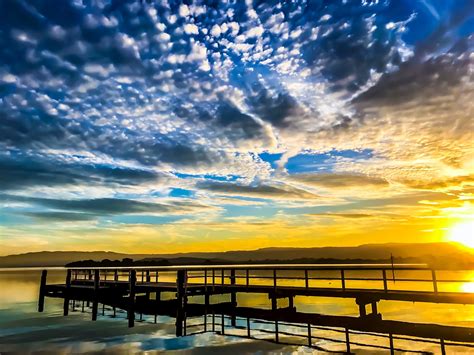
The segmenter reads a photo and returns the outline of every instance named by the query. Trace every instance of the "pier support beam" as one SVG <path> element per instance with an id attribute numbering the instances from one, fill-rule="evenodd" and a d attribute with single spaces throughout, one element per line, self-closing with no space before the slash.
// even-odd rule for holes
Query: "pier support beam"
<path id="1" fill-rule="evenodd" d="M 365 299 L 356 299 L 356 302 L 359 308 L 359 315 L 361 318 L 364 317 L 373 317 L 381 319 L 381 314 L 378 313 L 377 305 L 378 299 L 367 299 L 363 298 Z M 371 313 L 367 314 L 366 305 L 370 304 L 371 306 Z"/>
<path id="2" fill-rule="evenodd" d="M 42 270 L 41 277 L 39 293 L 38 310 L 38 312 L 43 312 L 44 310 L 44 302 L 46 290 L 47 274 L 47 270 Z"/>
<path id="3" fill-rule="evenodd" d="M 92 319 L 94 322 L 97 318 L 98 306 L 99 293 L 100 277 L 99 269 L 95 269 L 97 270 L 94 270 L 94 286 L 93 295 L 92 314 Z"/>
<path id="4" fill-rule="evenodd" d="M 136 278 L 136 270 L 130 270 L 129 283 L 129 299 L 127 312 L 128 314 L 128 324 L 129 328 L 134 326 L 135 314 L 135 300 Z"/>
<path id="5" fill-rule="evenodd" d="M 185 312 L 186 296 L 185 292 L 186 292 L 185 288 L 186 278 L 186 270 L 177 270 L 177 291 L 176 295 L 177 299 L 177 303 L 176 326 L 176 336 L 183 336 L 183 325 L 185 317 Z"/>
<path id="6" fill-rule="evenodd" d="M 64 295 L 63 314 L 65 316 L 67 316 L 69 311 L 70 291 L 71 283 L 71 270 L 69 269 L 67 270 L 66 279 L 66 287 L 64 291 Z"/>

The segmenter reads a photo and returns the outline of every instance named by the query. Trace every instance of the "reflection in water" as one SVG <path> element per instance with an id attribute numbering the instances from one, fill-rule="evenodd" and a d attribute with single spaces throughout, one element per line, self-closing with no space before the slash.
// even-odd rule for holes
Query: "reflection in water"
<path id="1" fill-rule="evenodd" d="M 175 319 L 165 316 L 158 316 L 156 325 L 154 315 L 138 315 L 134 328 L 126 328 L 126 312 L 117 310 L 115 319 L 111 307 L 104 307 L 104 316 L 100 311 L 98 322 L 91 322 L 90 308 L 85 307 L 81 313 L 81 303 L 76 304 L 76 310 L 67 317 L 62 317 L 62 300 L 47 298 L 46 313 L 40 314 L 36 312 L 40 271 L 24 271 L 0 271 L 0 350 L 24 353 L 42 350 L 48 353 L 82 353 L 104 351 L 119 353 L 142 352 L 154 350 L 184 350 L 198 352 L 208 350 L 237 353 L 259 351 L 263 353 L 280 352 L 309 351 L 307 344 L 308 330 L 307 325 L 297 325 L 282 321 L 278 322 L 278 340 L 280 344 L 275 344 L 275 322 L 263 319 L 250 318 L 251 337 L 257 340 L 247 340 L 247 317 L 237 316 L 233 327 L 231 315 L 224 314 L 224 336 L 221 335 L 222 315 L 217 313 L 206 316 L 207 332 L 204 332 L 204 317 L 187 317 L 185 330 L 188 336 L 175 337 Z M 438 323 L 468 327 L 474 327 L 474 306 L 425 304 L 419 303 L 415 305 L 407 302 L 381 301 L 379 308 L 385 319 L 394 319 L 415 322 Z M 355 316 L 359 313 L 353 300 L 302 297 L 298 296 L 294 301 L 298 311 L 345 316 Z M 346 351 L 346 333 L 344 329 L 313 326 L 311 332 L 313 350 L 322 349 L 329 351 Z M 391 343 L 387 335 L 363 334 L 354 330 L 350 332 L 351 351 L 358 353 L 386 352 Z M 394 348 L 441 353 L 439 341 L 431 342 L 415 342 L 409 337 L 393 337 Z M 249 307 L 270 308 L 268 295 L 254 295 L 238 294 L 238 307 Z M 48 283 L 63 283 L 65 275 L 63 270 L 49 270 Z M 473 348 L 453 346 L 446 342 L 447 353 L 457 352 L 472 353 Z M 213 295 L 210 303 L 228 302 L 228 295 L 219 296 Z M 189 303 L 203 303 L 202 296 L 189 298 Z M 174 295 L 163 293 L 161 299 L 172 299 Z M 287 307 L 286 300 L 281 300 L 280 307 Z M 462 290 L 473 282 L 467 282 L 461 285 Z M 472 281 L 472 273 L 463 277 Z M 167 277 L 172 281 L 175 276 L 171 274 Z M 367 343 L 376 346 L 367 349 Z M 441 275 L 447 279 L 453 275 Z M 396 281 L 393 287 L 398 286 Z"/>

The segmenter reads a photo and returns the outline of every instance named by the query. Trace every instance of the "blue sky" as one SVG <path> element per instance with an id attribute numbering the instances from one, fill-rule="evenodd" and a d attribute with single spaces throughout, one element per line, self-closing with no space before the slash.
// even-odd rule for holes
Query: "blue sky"
<path id="1" fill-rule="evenodd" d="M 341 224 L 341 217 L 357 219 L 361 229 L 375 223 L 390 229 L 394 218 L 432 213 L 443 221 L 412 221 L 409 230 L 434 230 L 434 234 L 422 234 L 426 240 L 438 240 L 449 219 L 459 215 L 451 208 L 465 208 L 473 192 L 472 129 L 474 3 L 468 0 L 260 1 L 210 1 L 14 0 L 0 3 L 0 237 L 4 246 L 0 253 L 44 249 L 82 249 L 93 240 L 98 247 L 113 248 L 123 235 L 134 233 L 149 241 L 165 239 L 169 250 L 206 249 L 201 235 L 209 235 L 209 248 L 226 248 L 226 233 L 259 222 L 281 230 L 299 225 L 302 244 L 356 244 L 359 240 Z M 253 246 L 280 245 L 283 239 L 262 229 L 249 231 L 243 241 Z M 324 238 L 301 237 L 330 222 L 338 227 L 324 230 Z M 418 202 L 435 200 L 439 209 L 426 211 L 430 204 Z"/>

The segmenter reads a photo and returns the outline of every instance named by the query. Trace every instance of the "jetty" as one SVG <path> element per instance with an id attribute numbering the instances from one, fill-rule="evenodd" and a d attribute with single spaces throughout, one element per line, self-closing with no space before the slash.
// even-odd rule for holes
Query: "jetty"
<path id="1" fill-rule="evenodd" d="M 398 321 L 384 319 L 378 309 L 379 301 L 421 302 L 455 304 L 474 304 L 474 293 L 464 292 L 460 286 L 446 289 L 445 285 L 462 285 L 472 280 L 446 277 L 452 273 L 446 270 L 428 268 L 424 265 L 289 265 L 227 265 L 113 268 L 67 268 L 64 284 L 47 284 L 47 270 L 43 270 L 41 275 L 38 311 L 43 312 L 45 305 L 45 297 L 64 298 L 64 316 L 71 311 L 90 309 L 92 321 L 96 321 L 101 307 L 101 315 L 117 316 L 117 312 L 125 312 L 129 328 L 146 316 L 151 316 L 156 323 L 159 316 L 168 316 L 176 319 L 176 336 L 190 335 L 190 328 L 200 328 L 199 332 L 211 331 L 226 334 L 232 329 L 246 329 L 246 337 L 252 337 L 252 324 L 270 322 L 273 326 L 271 341 L 281 342 L 281 337 L 290 336 L 286 329 L 289 325 L 306 330 L 291 335 L 298 338 L 304 338 L 305 345 L 315 348 L 314 340 L 318 338 L 318 329 L 328 327 L 345 335 L 346 352 L 350 353 L 351 343 L 351 334 L 362 332 L 388 338 L 388 344 L 385 348 L 393 352 L 398 349 L 394 344 L 394 340 L 414 337 L 438 343 L 444 355 L 446 346 L 466 346 L 474 349 L 474 328 Z M 312 297 L 315 303 L 322 297 L 353 299 L 358 316 L 340 316 L 301 312 L 295 305 L 294 299 L 301 296 Z M 238 304 L 239 294 L 263 294 L 268 296 L 268 308 L 243 307 Z M 187 324 L 189 318 L 203 319 L 200 323 Z"/>

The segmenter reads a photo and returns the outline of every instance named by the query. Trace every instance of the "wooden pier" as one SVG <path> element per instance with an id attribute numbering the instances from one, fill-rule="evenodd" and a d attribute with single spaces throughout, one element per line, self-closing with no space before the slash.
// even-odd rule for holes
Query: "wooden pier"
<path id="1" fill-rule="evenodd" d="M 314 336 L 311 332 L 312 326 L 339 327 L 345 330 L 349 350 L 350 346 L 349 331 L 359 331 L 389 334 L 393 349 L 393 336 L 408 336 L 439 339 L 442 352 L 447 342 L 471 343 L 474 348 L 474 328 L 409 323 L 383 320 L 378 310 L 378 302 L 382 300 L 460 304 L 474 304 L 474 293 L 443 291 L 443 284 L 460 284 L 471 281 L 464 279 L 450 279 L 438 277 L 444 270 L 436 270 L 417 265 L 320 266 L 316 265 L 227 265 L 223 266 L 157 267 L 129 268 L 93 268 L 67 269 L 65 284 L 47 284 L 47 270 L 42 271 L 38 309 L 41 313 L 44 309 L 45 297 L 56 297 L 64 299 L 64 316 L 77 305 L 91 307 L 92 320 L 96 320 L 100 302 L 103 314 L 106 307 L 112 310 L 114 317 L 117 309 L 126 310 L 129 328 L 134 326 L 136 314 L 154 316 L 155 321 L 160 314 L 176 318 L 176 336 L 187 335 L 186 319 L 192 317 L 204 317 L 204 331 L 208 331 L 208 317 L 212 316 L 212 331 L 216 330 L 215 317 L 218 313 L 222 318 L 221 332 L 225 334 L 224 317 L 228 317 L 231 326 L 238 328 L 236 319 L 246 318 L 250 337 L 250 319 L 273 322 L 276 342 L 285 332 L 279 332 L 278 325 L 288 323 L 308 326 L 307 345 L 311 347 Z M 359 313 L 359 317 L 343 317 L 299 312 L 293 304 L 296 296 L 318 297 L 346 298 L 353 299 Z M 268 296 L 270 309 L 239 307 L 236 296 L 243 293 L 252 294 L 264 294 Z M 214 303 L 210 302 L 213 295 L 228 295 L 229 301 Z M 288 299 L 288 306 L 281 308 L 278 304 L 280 299 Z M 196 296 L 201 296 L 201 303 L 191 302 Z M 168 299 L 161 298 L 164 293 L 168 293 Z M 401 290 L 399 285 L 405 285 Z"/>

